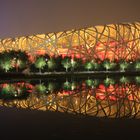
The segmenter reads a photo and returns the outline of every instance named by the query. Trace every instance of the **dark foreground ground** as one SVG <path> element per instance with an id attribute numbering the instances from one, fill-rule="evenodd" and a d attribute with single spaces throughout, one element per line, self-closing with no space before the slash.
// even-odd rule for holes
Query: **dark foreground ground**
<path id="1" fill-rule="evenodd" d="M 108 139 L 125 139 L 130 138 L 135 139 L 135 138 L 139 139 L 140 129 L 140 120 L 132 119 L 102 119 L 91 117 L 83 116 L 79 116 L 70 114 L 66 114 L 57 112 L 49 112 L 35 111 L 18 109 L 12 108 L 0 107 L 0 139 L 13 139 L 11 138 L 18 139 L 42 139 L 51 139 L 53 138 L 62 140 L 63 139 L 67 140 L 68 139 L 96 139 L 101 138 L 105 140 Z"/>

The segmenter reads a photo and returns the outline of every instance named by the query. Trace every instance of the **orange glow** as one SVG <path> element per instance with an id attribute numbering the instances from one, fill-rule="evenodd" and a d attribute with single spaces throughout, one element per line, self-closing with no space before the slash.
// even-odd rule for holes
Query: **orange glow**
<path id="1" fill-rule="evenodd" d="M 140 34 L 140 25 L 139 21 L 134 23 L 112 24 L 107 25 L 103 26 L 98 26 L 87 28 L 80 29 L 76 30 L 66 31 L 62 32 L 45 34 L 30 36 L 4 39 L 0 41 L 0 51 L 9 50 L 22 50 L 26 51 L 33 56 L 36 55 L 42 55 L 46 53 L 47 54 L 51 56 L 56 56 L 60 55 L 65 56 L 70 56 L 84 59 L 100 59 L 102 60 L 108 58 L 111 60 L 118 59 L 129 59 L 133 60 L 138 59 L 140 58 L 140 40 L 139 42 Z"/>

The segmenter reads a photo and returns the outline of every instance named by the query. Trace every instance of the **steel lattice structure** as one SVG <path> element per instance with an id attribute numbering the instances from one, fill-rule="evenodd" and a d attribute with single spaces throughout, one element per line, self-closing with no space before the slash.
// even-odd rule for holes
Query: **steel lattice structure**
<path id="1" fill-rule="evenodd" d="M 97 88 L 84 89 L 80 91 L 76 92 L 72 94 L 67 94 L 62 91 L 58 91 L 57 93 L 48 94 L 50 95 L 33 93 L 26 99 L 24 100 L 16 100 L 6 101 L 1 99 L 0 101 L 0 105 L 2 106 L 13 107 L 29 109 L 34 110 L 41 110 L 46 111 L 48 110 L 53 111 L 57 111 L 65 113 L 70 113 L 77 114 L 94 116 L 98 117 L 119 118 L 127 117 L 130 118 L 140 118 L 140 87 L 132 84 L 126 84 L 122 85 L 117 85 L 106 87 L 102 85 L 101 85 Z"/>
<path id="2" fill-rule="evenodd" d="M 140 55 L 140 25 L 139 21 L 134 23 L 113 24 L 102 26 L 97 26 L 88 28 L 69 30 L 71 31 L 65 31 L 57 33 L 42 34 L 38 35 L 26 36 L 14 38 L 1 39 L 0 42 L 0 51 L 9 50 L 24 50 L 32 54 L 32 55 L 38 53 L 46 53 L 50 55 L 74 55 L 78 57 L 89 59 L 100 58 L 98 59 L 103 59 L 107 58 L 112 59 L 139 59 Z"/>

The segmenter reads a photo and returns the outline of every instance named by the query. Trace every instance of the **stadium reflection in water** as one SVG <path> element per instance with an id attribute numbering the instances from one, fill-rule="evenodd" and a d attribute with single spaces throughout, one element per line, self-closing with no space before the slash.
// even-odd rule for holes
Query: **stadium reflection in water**
<path id="1" fill-rule="evenodd" d="M 0 81 L 0 105 L 2 106 L 22 108 L 34 110 L 39 110 L 46 111 L 48 110 L 53 111 L 57 111 L 65 113 L 71 113 L 80 115 L 87 115 L 96 117 L 119 118 L 127 117 L 130 118 L 140 118 L 140 112 L 139 114 L 140 108 L 140 78 L 139 76 L 131 78 L 122 76 L 124 77 L 119 78 L 116 80 L 112 79 L 114 78 L 106 77 L 103 79 L 90 78 L 84 79 L 85 78 L 80 79 L 68 78 L 59 79 L 35 80 L 25 80 L 10 82 L 12 81 Z"/>

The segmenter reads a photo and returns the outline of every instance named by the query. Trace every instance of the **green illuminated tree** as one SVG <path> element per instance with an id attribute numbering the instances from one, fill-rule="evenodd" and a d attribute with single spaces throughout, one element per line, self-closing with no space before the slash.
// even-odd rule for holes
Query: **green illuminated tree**
<path id="1" fill-rule="evenodd" d="M 107 71 L 113 69 L 114 67 L 115 69 L 116 63 L 112 62 L 108 59 L 106 59 L 105 61 L 104 59 L 103 66 Z"/>
<path id="2" fill-rule="evenodd" d="M 66 70 L 67 73 L 68 70 L 71 66 L 71 58 L 69 57 L 65 57 L 62 61 L 61 63 Z"/>
<path id="3" fill-rule="evenodd" d="M 75 90 L 77 86 L 77 83 L 73 81 L 71 84 L 71 90 Z"/>
<path id="4" fill-rule="evenodd" d="M 6 72 L 7 72 L 12 69 L 13 69 L 12 63 L 11 59 L 12 61 L 10 54 L 9 56 L 9 52 L 7 51 L 5 51 L 1 53 L 0 56 L 0 68 Z"/>
<path id="5" fill-rule="evenodd" d="M 129 63 L 127 61 L 123 60 L 121 60 L 119 64 L 120 70 L 120 71 L 124 71 L 123 72 L 129 67 Z"/>
<path id="6" fill-rule="evenodd" d="M 40 74 L 41 72 L 41 70 L 44 69 L 45 65 L 46 67 L 46 61 L 44 57 L 38 57 L 35 62 L 35 64 L 34 64 L 37 69 L 38 67 Z"/>
<path id="7" fill-rule="evenodd" d="M 27 52 L 23 52 L 19 51 L 18 50 L 17 55 L 15 62 L 16 71 L 18 71 L 20 69 L 25 69 L 29 63 L 28 56 L 26 53 Z"/>
<path id="8" fill-rule="evenodd" d="M 11 63 L 12 63 L 14 70 L 15 68 L 17 73 L 19 70 L 23 70 L 28 67 L 29 63 L 29 61 L 28 57 L 29 57 L 27 53 L 25 51 L 17 50 L 19 51 L 11 50 L 13 51 L 9 51 L 8 54 L 11 59 Z"/>
<path id="9" fill-rule="evenodd" d="M 135 79 L 136 83 L 139 84 L 140 84 L 140 76 L 136 76 Z"/>
<path id="10" fill-rule="evenodd" d="M 2 88 L 2 93 L 5 94 L 13 93 L 15 89 L 13 85 L 9 84 L 5 84 L 7 85 Z"/>
<path id="11" fill-rule="evenodd" d="M 11 59 L 7 57 L 8 58 L 1 59 L 0 61 L 0 65 L 1 69 L 2 69 L 6 72 L 7 72 L 11 69 L 13 68 L 11 61 Z"/>
<path id="12" fill-rule="evenodd" d="M 67 81 L 65 83 L 64 81 L 63 88 L 65 90 L 70 90 L 71 88 L 71 83 Z"/>
<path id="13" fill-rule="evenodd" d="M 49 82 L 47 86 L 48 91 L 53 92 L 56 88 L 56 84 L 52 82 Z"/>
<path id="14" fill-rule="evenodd" d="M 105 86 L 109 86 L 111 83 L 111 85 L 115 84 L 115 83 L 114 79 L 107 77 L 104 81 Z"/>
<path id="15" fill-rule="evenodd" d="M 57 68 L 57 64 L 55 60 L 56 59 L 50 58 L 47 63 L 48 69 L 51 70 L 55 70 Z"/>
<path id="16" fill-rule="evenodd" d="M 94 86 L 94 81 L 91 79 L 89 79 L 85 81 L 86 85 L 90 87 Z"/>
<path id="17" fill-rule="evenodd" d="M 95 87 L 99 85 L 99 80 L 97 79 L 92 80 L 94 79 L 87 79 L 85 82 L 88 87 Z"/>
<path id="18" fill-rule="evenodd" d="M 93 68 L 94 70 L 98 70 L 100 67 L 100 66 L 97 62 L 93 61 L 92 64 L 93 62 Z"/>
<path id="19" fill-rule="evenodd" d="M 123 84 L 126 84 L 130 82 L 128 78 L 123 76 L 123 77 L 120 78 L 120 82 Z"/>
<path id="20" fill-rule="evenodd" d="M 11 84 L 6 84 L 2 89 L 0 95 L 1 97 L 5 98 L 9 98 L 16 97 L 17 96 L 15 87 Z"/>
<path id="21" fill-rule="evenodd" d="M 98 86 L 100 82 L 99 79 L 94 79 L 94 86 L 97 87 Z"/>
<path id="22" fill-rule="evenodd" d="M 71 58 L 71 71 L 73 71 L 77 69 L 78 70 L 82 65 L 82 60 L 78 58 Z"/>
<path id="23" fill-rule="evenodd" d="M 46 89 L 47 89 L 45 85 L 43 84 L 39 84 L 35 86 L 36 92 L 39 93 L 46 93 Z"/>
<path id="24" fill-rule="evenodd" d="M 89 61 L 84 64 L 84 68 L 89 71 L 89 70 L 93 70 L 94 66 L 92 62 L 90 61 Z"/>
<path id="25" fill-rule="evenodd" d="M 140 61 L 138 60 L 137 60 L 134 65 L 135 70 L 139 71 L 140 69 Z"/>

